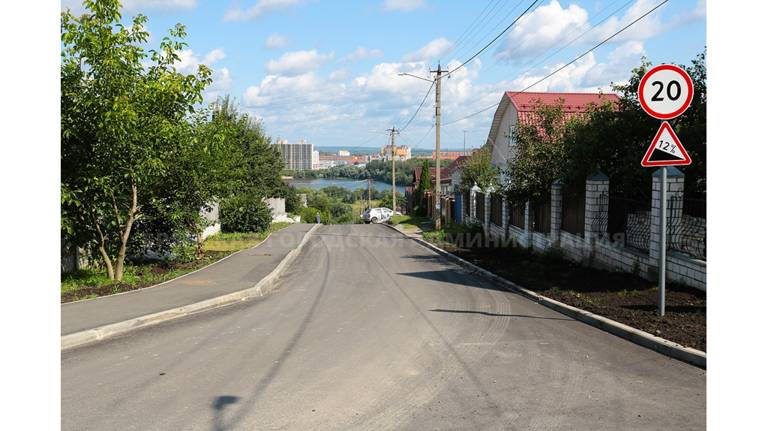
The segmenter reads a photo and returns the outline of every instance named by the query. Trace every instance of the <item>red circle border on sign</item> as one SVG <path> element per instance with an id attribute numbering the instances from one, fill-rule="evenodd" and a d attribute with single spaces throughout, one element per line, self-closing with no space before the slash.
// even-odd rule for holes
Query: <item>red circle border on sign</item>
<path id="1" fill-rule="evenodd" d="M 651 68 L 643 77 L 640 82 L 638 89 L 638 98 L 642 108 L 651 116 L 658 119 L 665 120 L 672 119 L 680 115 L 689 108 L 693 98 L 694 88 L 692 80 L 688 73 L 685 70 L 678 66 L 670 64 L 663 64 Z M 654 111 L 648 106 L 644 99 L 643 94 L 644 87 L 648 79 L 655 73 L 662 70 L 672 70 L 677 72 L 682 75 L 689 89 L 689 91 L 685 102 L 680 109 L 668 114 L 661 114 Z"/>

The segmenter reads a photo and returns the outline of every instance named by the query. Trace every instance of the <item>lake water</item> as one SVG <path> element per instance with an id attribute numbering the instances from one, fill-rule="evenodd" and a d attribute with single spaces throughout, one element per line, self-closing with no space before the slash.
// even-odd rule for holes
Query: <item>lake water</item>
<path id="1" fill-rule="evenodd" d="M 296 188 L 307 188 L 318 189 L 329 186 L 339 186 L 351 190 L 363 189 L 367 188 L 367 180 L 356 180 L 344 178 L 319 178 L 317 179 L 294 179 L 290 181 L 290 184 Z M 382 191 L 391 190 L 391 183 L 376 181 L 371 181 L 371 187 L 377 190 Z M 397 191 L 402 194 L 406 191 L 404 186 L 396 186 Z"/>

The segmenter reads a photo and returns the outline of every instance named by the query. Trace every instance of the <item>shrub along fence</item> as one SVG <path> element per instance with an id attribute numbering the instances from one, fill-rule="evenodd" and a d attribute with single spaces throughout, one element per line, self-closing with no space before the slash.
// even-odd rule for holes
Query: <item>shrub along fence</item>
<path id="1" fill-rule="evenodd" d="M 582 183 L 563 184 L 555 181 L 548 197 L 522 202 L 508 201 L 498 194 L 493 194 L 487 199 L 485 193 L 471 191 L 467 202 L 475 202 L 474 219 L 484 225 L 486 234 L 502 238 L 505 244 L 511 240 L 516 245 L 542 251 L 557 247 L 570 259 L 601 268 L 635 273 L 651 280 L 656 279 L 658 273 L 660 198 L 661 177 L 659 171 L 653 173 L 653 185 L 650 198 L 641 194 L 610 193 L 609 178 L 597 171 Z M 706 201 L 704 196 L 684 196 L 684 175 L 677 168 L 668 168 L 668 231 L 667 280 L 706 290 Z M 490 211 L 490 221 L 485 226 L 485 215 Z"/>

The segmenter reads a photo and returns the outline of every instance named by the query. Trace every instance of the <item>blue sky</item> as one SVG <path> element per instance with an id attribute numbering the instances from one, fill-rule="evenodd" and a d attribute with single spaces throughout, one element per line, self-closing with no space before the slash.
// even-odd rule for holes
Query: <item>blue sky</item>
<path id="1" fill-rule="evenodd" d="M 388 141 L 384 128 L 404 126 L 429 88 L 429 83 L 396 74 L 402 71 L 424 76 L 441 61 L 444 66 L 458 66 L 502 30 L 530 4 L 529 0 L 444 1 L 426 0 L 329 1 L 319 0 L 125 0 L 124 14 L 127 18 L 140 12 L 148 16 L 152 47 L 177 21 L 187 25 L 189 49 L 182 53 L 181 70 L 191 71 L 200 63 L 213 68 L 215 81 L 205 95 L 209 101 L 224 93 L 233 95 L 243 110 L 262 120 L 269 135 L 293 141 L 304 138 L 318 146 L 380 146 Z M 565 63 L 658 4 L 662 0 L 543 0 L 485 53 L 443 82 L 443 122 L 448 122 L 498 102 L 505 90 L 519 90 Z M 611 82 L 624 82 L 644 54 L 652 63 L 687 63 L 706 46 L 705 3 L 701 0 L 672 0 L 609 43 L 530 90 L 549 91 L 607 91 Z M 442 147 L 461 148 L 465 129 L 469 146 L 481 146 L 487 135 L 494 109 L 442 128 Z M 434 96 L 430 96 L 412 124 L 399 136 L 398 142 L 424 149 L 434 146 L 434 132 L 429 132 L 434 116 Z M 79 8 L 77 0 L 63 0 L 64 7 Z M 575 43 L 546 58 L 584 32 Z"/>

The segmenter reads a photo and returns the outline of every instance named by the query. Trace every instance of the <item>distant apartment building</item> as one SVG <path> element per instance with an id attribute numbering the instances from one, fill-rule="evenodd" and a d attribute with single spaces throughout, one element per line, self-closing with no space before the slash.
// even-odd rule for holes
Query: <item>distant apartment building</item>
<path id="1" fill-rule="evenodd" d="M 278 140 L 276 144 L 287 169 L 292 170 L 309 170 L 313 168 L 313 154 L 314 150 L 313 145 L 302 140 L 297 143 L 290 143 L 286 140 Z"/>
<path id="2" fill-rule="evenodd" d="M 395 160 L 401 160 L 399 161 L 409 160 L 411 157 L 411 148 L 407 146 L 403 145 L 395 147 L 394 154 Z M 381 158 L 385 160 L 392 160 L 392 145 L 386 145 L 381 148 L 380 153 Z"/>
<path id="3" fill-rule="evenodd" d="M 312 163 L 311 161 L 312 169 L 315 170 L 320 169 L 320 154 L 318 150 L 313 150 L 312 153 Z"/>
<path id="4" fill-rule="evenodd" d="M 350 151 L 346 150 L 339 150 L 338 152 L 338 156 L 344 157 L 348 157 L 351 155 Z"/>

